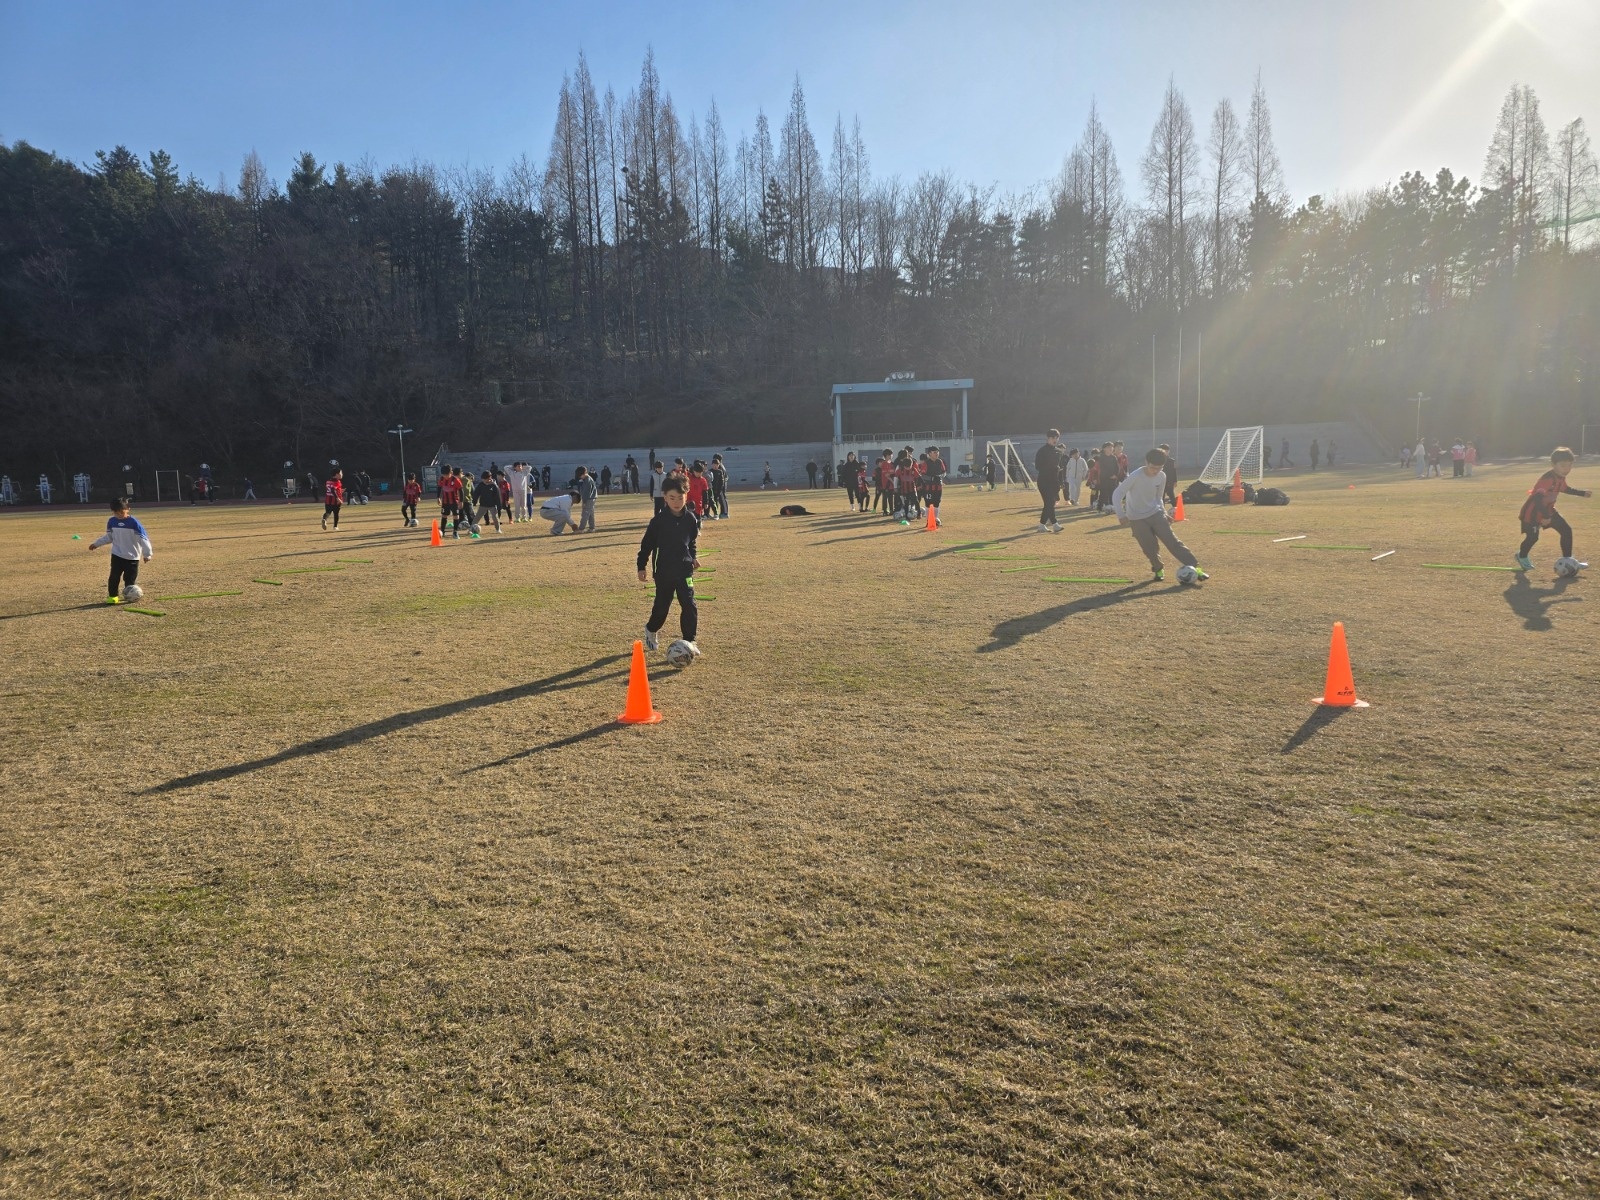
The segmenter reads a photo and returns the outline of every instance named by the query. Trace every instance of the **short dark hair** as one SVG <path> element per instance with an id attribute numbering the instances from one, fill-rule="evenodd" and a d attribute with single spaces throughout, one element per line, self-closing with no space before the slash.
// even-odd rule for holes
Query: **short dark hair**
<path id="1" fill-rule="evenodd" d="M 670 491 L 685 492 L 687 487 L 687 482 L 684 476 L 675 472 L 666 477 L 662 485 L 663 494 Z"/>
<path id="2" fill-rule="evenodd" d="M 1053 438 L 1060 439 L 1060 430 L 1055 428 L 1050 428 L 1047 432 L 1047 438 Z"/>
<path id="3" fill-rule="evenodd" d="M 567 495 L 574 500 L 581 500 L 581 493 L 574 489 L 568 490 Z"/>
<path id="4" fill-rule="evenodd" d="M 119 496 L 112 499 L 110 503 L 110 507 L 111 511 L 116 512 L 125 511 L 131 509 L 131 498 L 124 496 Z"/>
<path id="5" fill-rule="evenodd" d="M 577 478 L 584 478 L 588 473 L 587 467 L 581 465 L 575 468 L 574 477 Z"/>
<path id="6" fill-rule="evenodd" d="M 1153 448 L 1148 450 L 1145 456 L 1145 463 L 1152 465 L 1164 465 L 1167 460 L 1167 455 L 1161 448 Z"/>
<path id="7" fill-rule="evenodd" d="M 1551 453 L 1551 459 L 1552 465 L 1562 462 L 1575 462 L 1576 458 L 1575 454 L 1569 447 L 1563 446 L 1559 446 Z"/>

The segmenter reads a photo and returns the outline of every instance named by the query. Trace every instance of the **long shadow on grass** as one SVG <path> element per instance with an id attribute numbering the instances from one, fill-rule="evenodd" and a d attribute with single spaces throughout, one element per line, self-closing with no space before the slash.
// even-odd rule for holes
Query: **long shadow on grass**
<path id="1" fill-rule="evenodd" d="M 418 725 L 454 716 L 466 711 L 547 693 L 585 687 L 626 676 L 626 670 L 590 675 L 598 669 L 624 661 L 629 656 L 617 654 L 602 657 L 586 665 L 536 680 L 461 700 L 397 714 L 293 746 L 272 755 L 229 766 L 194 773 L 145 789 L 142 794 L 158 794 L 227 780 L 286 762 L 340 749 Z"/>
<path id="2" fill-rule="evenodd" d="M 809 544 L 813 546 L 823 546 L 838 543 L 873 539 L 888 536 L 902 536 L 911 531 L 897 524 L 893 528 L 885 529 L 877 532 L 824 539 Z M 914 532 L 924 532 L 923 528 L 916 528 Z"/>
<path id="3" fill-rule="evenodd" d="M 1553 622 L 1547 612 L 1548 608 L 1556 603 L 1575 602 L 1581 601 L 1582 597 L 1561 597 L 1571 582 L 1570 578 L 1559 578 L 1548 588 L 1534 588 L 1526 574 L 1518 574 L 1503 594 L 1512 611 L 1523 620 L 1524 628 L 1533 631 L 1547 631 L 1553 628 Z"/>
<path id="4" fill-rule="evenodd" d="M 110 607 L 102 601 L 49 609 L 18 613 L 0 614 L 0 621 L 60 613 Z"/>
<path id="5" fill-rule="evenodd" d="M 1154 592 L 1150 590 L 1155 581 L 1142 581 L 1113 591 L 1089 596 L 1036 613 L 1010 619 L 997 624 L 991 635 L 991 642 L 978 648 L 978 653 L 990 653 L 1009 648 L 1021 642 L 1024 638 L 1039 633 L 1072 615 L 1100 610 L 1123 602 L 1157 596 L 1177 591 L 1177 584 Z"/>
<path id="6" fill-rule="evenodd" d="M 459 773 L 465 775 L 509 764 L 516 761 L 550 751 L 581 743 L 615 730 L 623 728 L 622 723 L 615 721 L 609 721 L 590 729 L 516 752 L 496 760 L 469 768 Z"/>
<path id="7" fill-rule="evenodd" d="M 1352 710 L 1348 708 L 1318 706 L 1285 744 L 1280 753 L 1285 755 L 1289 754 L 1308 741 L 1319 732 Z"/>
<path id="8" fill-rule="evenodd" d="M 925 561 L 942 556 L 971 550 L 980 551 L 1036 536 L 1035 530 L 1006 537 L 998 538 L 981 543 L 959 543 L 934 550 L 910 560 L 916 562 Z"/>

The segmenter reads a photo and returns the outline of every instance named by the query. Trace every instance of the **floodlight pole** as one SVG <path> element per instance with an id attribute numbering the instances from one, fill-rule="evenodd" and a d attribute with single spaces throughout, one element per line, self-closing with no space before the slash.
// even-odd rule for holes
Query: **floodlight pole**
<path id="1" fill-rule="evenodd" d="M 1420 392 L 1411 400 L 1416 406 L 1416 437 L 1420 442 L 1420 413 L 1422 404 L 1429 400 Z"/>
<path id="2" fill-rule="evenodd" d="M 1156 374 L 1157 370 L 1156 353 L 1156 335 L 1152 334 L 1152 445 L 1156 436 L 1157 420 L 1157 399 Z"/>
<path id="3" fill-rule="evenodd" d="M 1183 342 L 1183 330 L 1180 324 L 1178 339 L 1177 378 L 1175 412 L 1175 434 L 1173 448 L 1173 453 L 1175 462 L 1181 445 L 1181 393 Z"/>
<path id="4" fill-rule="evenodd" d="M 398 426 L 385 432 L 399 436 L 400 472 L 402 484 L 405 478 L 405 467 L 403 441 L 405 434 L 414 432 L 414 429 Z"/>

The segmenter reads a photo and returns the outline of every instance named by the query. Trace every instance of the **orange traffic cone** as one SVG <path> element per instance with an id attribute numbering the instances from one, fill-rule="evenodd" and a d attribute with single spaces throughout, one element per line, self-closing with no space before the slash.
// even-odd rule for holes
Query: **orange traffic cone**
<path id="1" fill-rule="evenodd" d="M 927 510 L 927 518 L 925 526 L 925 531 L 935 531 L 939 528 L 937 514 L 934 506 L 930 505 Z"/>
<path id="2" fill-rule="evenodd" d="M 1241 504 L 1245 501 L 1240 469 L 1236 468 L 1233 481 L 1229 495 L 1229 504 Z"/>
<path id="3" fill-rule="evenodd" d="M 662 714 L 653 710 L 645 661 L 643 642 L 635 640 L 633 649 L 625 712 L 617 718 L 620 723 L 660 723 L 663 719 Z"/>
<path id="4" fill-rule="evenodd" d="M 1181 522 L 1186 520 L 1183 496 L 1180 492 L 1176 497 L 1175 504 L 1174 513 L 1172 518 L 1173 522 Z"/>
<path id="5" fill-rule="evenodd" d="M 432 522 L 430 545 L 436 547 L 441 546 L 442 544 L 439 521 L 435 518 Z"/>
<path id="6" fill-rule="evenodd" d="M 1334 622 L 1324 695 L 1314 699 L 1314 703 L 1325 707 L 1344 708 L 1369 706 L 1367 702 L 1357 698 L 1346 643 L 1345 632 L 1342 622 Z"/>

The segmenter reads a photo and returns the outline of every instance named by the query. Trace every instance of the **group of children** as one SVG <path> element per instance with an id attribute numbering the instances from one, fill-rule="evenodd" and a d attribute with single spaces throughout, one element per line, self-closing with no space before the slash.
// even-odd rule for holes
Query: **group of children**
<path id="1" fill-rule="evenodd" d="M 641 540 L 635 566 L 641 583 L 652 576 L 657 590 L 642 640 L 647 649 L 656 650 L 674 598 L 678 602 L 680 628 L 691 658 L 697 657 L 698 610 L 694 594 L 694 571 L 699 567 L 698 536 L 719 455 L 709 468 L 702 460 L 665 474 L 653 463 L 656 509 Z M 1094 472 L 1097 502 L 1109 478 L 1118 477 L 1105 500 L 1145 553 L 1156 581 L 1166 577 L 1160 550 L 1163 546 L 1201 582 L 1209 577 L 1174 531 L 1168 509 L 1175 477 L 1166 447 L 1151 448 L 1140 467 L 1129 473 L 1115 443 L 1105 443 L 1088 469 Z M 1592 497 L 1592 491 L 1574 488 L 1567 481 L 1576 457 L 1569 448 L 1559 447 L 1551 454 L 1551 468 L 1535 483 L 1518 516 L 1524 537 L 1515 558 L 1521 570 L 1531 570 L 1531 551 L 1545 528 L 1558 532 L 1562 559 L 1573 561 L 1573 529 L 1555 509 L 1561 493 Z M 905 513 L 913 504 L 930 506 L 936 514 L 942 498 L 943 464 L 937 447 L 930 447 L 918 461 L 911 461 L 909 447 L 892 460 L 887 450 L 875 466 L 878 500 L 888 496 L 887 511 Z M 130 498 L 114 499 L 105 533 L 88 545 L 91 551 L 107 544 L 113 548 L 105 603 L 115 606 L 136 592 L 139 567 L 153 557 L 152 541 L 142 523 L 132 516 Z M 512 517 L 512 491 L 486 469 L 475 484 L 457 468 L 445 467 L 440 478 L 441 521 L 451 521 L 454 538 L 464 515 L 471 526 L 474 506 L 498 525 L 501 512 Z M 571 518 L 573 503 L 584 504 L 583 518 L 592 530 L 594 482 L 581 467 L 573 484 L 588 480 L 590 489 L 568 488 L 551 532 L 583 527 Z M 853 507 L 866 504 L 866 467 L 848 456 L 845 480 Z M 324 526 L 331 515 L 336 529 L 343 500 L 342 472 L 337 471 L 326 484 Z M 422 489 L 412 473 L 402 494 L 406 524 L 414 526 Z M 1058 446 L 1059 436 L 1054 429 L 1045 449 Z"/>
<path id="2" fill-rule="evenodd" d="M 948 469 L 939 446 L 930 446 L 914 458 L 914 448 L 908 444 L 897 454 L 886 448 L 871 465 L 861 461 L 850 451 L 841 467 L 840 480 L 846 490 L 850 511 L 879 512 L 893 520 L 908 523 L 913 519 L 921 520 L 931 510 L 937 524 L 942 524 L 938 514 Z"/>

